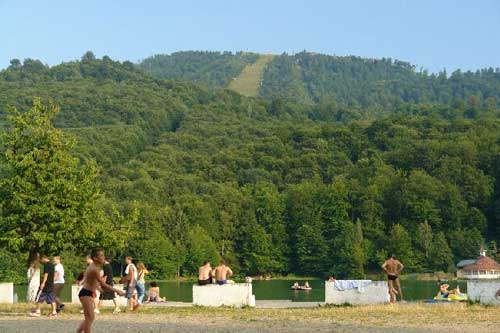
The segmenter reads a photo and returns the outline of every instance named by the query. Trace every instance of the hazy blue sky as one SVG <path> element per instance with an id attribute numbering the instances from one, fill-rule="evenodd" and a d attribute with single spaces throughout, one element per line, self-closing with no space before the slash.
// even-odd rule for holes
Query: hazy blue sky
<path id="1" fill-rule="evenodd" d="M 206 0 L 151 1 L 105 0 L 65 1 L 53 0 L 0 0 L 0 68 L 6 67 L 12 58 L 35 58 L 51 65 L 78 58 L 87 50 L 92 50 L 97 56 L 108 55 L 113 59 L 136 61 L 157 53 L 169 53 L 182 50 L 239 50 L 269 53 L 296 52 L 304 50 L 330 54 L 372 57 L 389 57 L 407 61 L 435 72 L 445 67 L 449 70 L 489 67 L 500 67 L 500 0 L 451 0 L 375 1 L 265 0 L 236 1 Z"/>

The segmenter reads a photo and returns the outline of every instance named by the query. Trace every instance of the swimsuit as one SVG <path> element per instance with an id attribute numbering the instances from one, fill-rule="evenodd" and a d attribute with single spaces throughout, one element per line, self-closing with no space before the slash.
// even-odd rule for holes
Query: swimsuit
<path id="1" fill-rule="evenodd" d="M 223 285 L 227 284 L 227 280 L 217 280 L 217 284 L 219 285 Z"/>
<path id="2" fill-rule="evenodd" d="M 198 280 L 198 285 L 207 285 L 212 283 L 212 280 L 209 276 L 209 278 L 205 280 Z"/>
<path id="3" fill-rule="evenodd" d="M 93 292 L 87 289 L 83 288 L 82 288 L 79 293 L 78 296 L 81 297 L 96 297 L 94 296 L 95 292 Z"/>
<path id="4" fill-rule="evenodd" d="M 394 280 L 398 279 L 398 275 L 396 274 L 388 274 L 388 279 L 392 281 L 396 281 Z"/>

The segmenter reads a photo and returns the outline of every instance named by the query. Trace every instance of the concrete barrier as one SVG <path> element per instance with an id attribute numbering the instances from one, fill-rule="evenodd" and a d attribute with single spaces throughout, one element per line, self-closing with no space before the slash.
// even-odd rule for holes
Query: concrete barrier
<path id="1" fill-rule="evenodd" d="M 12 283 L 0 283 L 0 303 L 6 303 L 10 304 L 14 303 L 14 284 Z"/>
<path id="2" fill-rule="evenodd" d="M 76 304 L 80 304 L 80 300 L 79 299 L 78 294 L 81 288 L 81 286 L 76 285 L 72 285 L 72 292 L 71 303 Z M 116 295 L 116 300 L 118 305 L 121 306 L 126 306 L 127 304 L 127 298 Z M 102 302 L 102 306 L 114 306 L 112 300 L 105 300 Z M 115 283 L 114 288 L 118 289 L 123 290 L 123 285 L 121 284 L 116 284 Z M 97 290 L 97 297 L 98 299 L 100 294 Z"/>
<path id="3" fill-rule="evenodd" d="M 204 285 L 206 286 L 193 285 L 193 305 L 212 307 L 227 306 L 238 307 L 238 308 L 246 306 L 255 307 L 255 297 L 252 293 L 252 283 L 236 283 L 238 284 L 214 285 Z"/>
<path id="4" fill-rule="evenodd" d="M 363 288 L 357 289 L 338 290 L 334 288 L 334 282 L 325 282 L 325 304 L 333 304 L 337 305 L 344 304 L 360 305 L 389 303 L 390 299 L 387 282 L 383 281 L 373 281 Z"/>
<path id="5" fill-rule="evenodd" d="M 467 283 L 467 293 L 469 300 L 489 305 L 500 305 L 500 280 L 468 280 Z"/>

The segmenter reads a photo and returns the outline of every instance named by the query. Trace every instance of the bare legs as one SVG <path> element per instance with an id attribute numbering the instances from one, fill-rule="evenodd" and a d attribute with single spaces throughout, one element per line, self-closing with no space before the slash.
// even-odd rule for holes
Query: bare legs
<path id="1" fill-rule="evenodd" d="M 76 332 L 79 333 L 91 333 L 91 327 L 93 322 L 95 318 L 94 309 L 95 307 L 94 298 L 90 296 L 82 296 L 84 297 L 80 297 L 80 302 L 81 302 L 84 313 L 84 320 L 79 326 Z"/>

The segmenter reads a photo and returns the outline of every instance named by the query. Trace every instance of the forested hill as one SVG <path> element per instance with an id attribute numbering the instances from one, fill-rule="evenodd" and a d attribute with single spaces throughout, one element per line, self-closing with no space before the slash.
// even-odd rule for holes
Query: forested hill
<path id="1" fill-rule="evenodd" d="M 329 273 L 352 278 L 363 277 L 368 270 L 379 270 L 379 265 L 388 253 L 395 253 L 409 272 L 453 270 L 455 261 L 476 256 L 481 243 L 493 250 L 500 233 L 500 112 L 495 103 L 481 103 L 476 99 L 448 104 L 401 104 L 379 119 L 365 120 L 362 107 L 299 105 L 281 100 L 246 98 L 228 90 L 208 91 L 193 83 L 157 79 L 137 69 L 129 62 L 116 62 L 106 57 L 97 59 L 89 52 L 82 59 L 49 68 L 36 60 L 16 61 L 0 74 L 0 109 L 4 117 L 7 105 L 28 110 L 34 97 L 40 96 L 45 103 L 50 99 L 62 108 L 55 123 L 79 142 L 73 153 L 83 159 L 94 158 L 101 170 L 100 183 L 106 198 L 100 208 L 116 225 L 129 225 L 121 247 L 106 249 L 118 261 L 125 253 L 145 262 L 156 279 L 176 275 L 196 275 L 198 264 L 207 258 L 215 260 L 223 254 L 237 274 L 292 273 L 320 276 Z M 23 264 L 13 265 L 24 257 L 24 253 L 10 253 L 6 247 L 0 247 L 2 268 L 0 279 L 24 279 Z M 68 276 L 80 269 L 81 253 L 65 253 Z M 0 160 L 0 177 L 7 177 L 2 153 Z"/>
<path id="2" fill-rule="evenodd" d="M 304 52 L 293 55 L 283 54 L 275 57 L 264 68 L 262 84 L 258 88 L 262 97 L 271 98 L 280 98 L 296 103 L 329 103 L 333 101 L 341 105 L 369 107 L 393 107 L 406 102 L 420 103 L 425 102 L 451 103 L 458 100 L 468 101 L 469 98 L 476 98 L 485 103 L 500 103 L 500 71 L 496 69 L 483 69 L 473 72 L 462 72 L 458 70 L 452 73 L 441 72 L 436 74 L 429 74 L 406 62 L 389 59 L 372 59 L 353 56 L 335 56 Z M 190 52 L 180 52 L 169 55 L 158 55 L 147 59 L 140 63 L 139 67 L 160 78 L 180 79 L 198 82 L 212 89 L 227 87 L 230 81 L 240 73 L 247 64 L 255 62 L 259 55 L 246 53 Z"/>
<path id="3" fill-rule="evenodd" d="M 259 54 L 240 52 L 234 54 L 230 52 L 215 52 L 187 51 L 185 52 L 177 52 L 170 55 L 156 55 L 145 59 L 138 64 L 139 68 L 154 75 L 154 76 L 165 79 L 174 79 L 192 81 L 204 85 L 210 89 L 226 88 L 230 82 L 242 72 L 246 65 L 256 62 L 259 58 Z"/>

